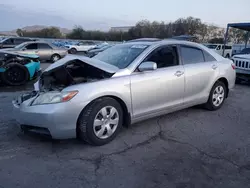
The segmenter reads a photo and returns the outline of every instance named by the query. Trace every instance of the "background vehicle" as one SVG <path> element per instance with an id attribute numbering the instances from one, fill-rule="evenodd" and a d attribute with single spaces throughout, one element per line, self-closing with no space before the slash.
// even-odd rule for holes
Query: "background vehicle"
<path id="1" fill-rule="evenodd" d="M 67 49 L 60 48 L 53 45 L 49 43 L 36 41 L 37 42 L 26 42 L 19 45 L 14 48 L 8 49 L 4 49 L 4 50 L 16 52 L 24 54 L 35 54 L 39 56 L 40 61 L 45 61 L 50 60 L 48 61 L 54 62 L 66 56 L 67 54 Z"/>
<path id="2" fill-rule="evenodd" d="M 20 85 L 24 84 L 29 80 L 36 78 L 40 73 L 40 64 L 39 57 L 35 55 L 24 55 L 11 52 L 5 52 L 1 51 L 0 54 L 0 78 L 3 82 L 4 84 L 16 86 L 14 85 Z"/>
<path id="3" fill-rule="evenodd" d="M 216 110 L 220 108 L 228 95 L 229 90 L 234 87 L 235 81 L 235 72 L 232 60 L 226 59 L 202 45 L 185 41 L 175 40 L 166 40 L 158 42 L 129 42 L 116 45 L 98 54 L 92 58 L 74 55 L 68 56 L 51 65 L 44 71 L 39 80 L 35 85 L 36 91 L 14 100 L 13 103 L 18 112 L 24 117 L 18 120 L 24 130 L 37 132 L 42 131 L 56 139 L 72 138 L 77 136 L 91 144 L 98 145 L 102 145 L 111 141 L 118 133 L 122 125 L 126 125 L 174 111 L 203 103 L 208 110 Z M 36 121 L 38 117 L 44 120 L 40 122 Z"/>
<path id="4" fill-rule="evenodd" d="M 239 82 L 243 80 L 246 81 L 250 82 L 250 55 L 248 54 L 243 55 L 243 54 L 235 55 L 234 55 L 232 59 L 234 61 L 236 68 L 237 82 Z M 226 32 L 224 40 L 224 44 L 226 45 L 227 43 L 229 30 L 230 26 L 232 28 L 239 29 L 245 31 L 246 31 L 245 42 L 245 49 L 246 49 L 244 53 L 248 53 L 249 50 L 247 49 L 248 45 L 247 45 L 249 38 L 250 27 L 250 23 L 229 23 L 227 26 Z M 222 53 L 226 54 L 226 51 Z"/>
<path id="5" fill-rule="evenodd" d="M 244 54 L 250 54 L 250 48 L 244 48 L 242 51 L 237 54 L 237 55 Z"/>
<path id="6" fill-rule="evenodd" d="M 237 81 L 250 81 L 250 54 L 237 54 L 232 57 L 233 62 L 235 63 L 236 69 Z"/>
<path id="7" fill-rule="evenodd" d="M 105 45 L 103 46 L 98 48 L 94 48 L 87 51 L 86 56 L 91 57 L 93 57 L 99 53 L 113 46 L 114 45 Z"/>
<path id="8" fill-rule="evenodd" d="M 79 42 L 73 45 L 66 45 L 64 46 L 68 49 L 69 53 L 74 54 L 78 52 L 86 52 L 91 49 L 96 47 L 96 44 L 94 42 L 90 41 L 82 41 L 80 42 Z"/>
<path id="9" fill-rule="evenodd" d="M 213 50 L 220 55 L 224 54 L 223 53 L 224 44 L 223 46 L 223 44 L 206 44 L 207 47 Z M 232 45 L 226 45 L 225 48 L 225 53 L 224 57 L 226 58 L 230 58 L 232 55 Z"/>
<path id="10" fill-rule="evenodd" d="M 0 41 L 0 48 L 13 48 L 18 45 L 25 42 L 29 41 L 33 41 L 34 40 L 29 38 L 15 37 L 7 37 L 9 38 L 4 38 L 4 39 Z"/>

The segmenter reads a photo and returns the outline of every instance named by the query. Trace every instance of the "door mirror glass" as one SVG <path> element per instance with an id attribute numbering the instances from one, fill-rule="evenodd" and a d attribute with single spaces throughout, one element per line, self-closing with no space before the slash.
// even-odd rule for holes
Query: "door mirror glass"
<path id="1" fill-rule="evenodd" d="M 141 63 L 139 67 L 138 68 L 139 71 L 141 72 L 148 71 L 152 71 L 157 69 L 157 64 L 154 62 L 149 61 Z"/>

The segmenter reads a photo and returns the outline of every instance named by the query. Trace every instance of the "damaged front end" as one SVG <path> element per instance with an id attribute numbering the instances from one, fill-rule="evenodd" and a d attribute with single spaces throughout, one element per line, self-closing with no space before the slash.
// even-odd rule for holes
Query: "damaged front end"
<path id="1" fill-rule="evenodd" d="M 65 88 L 69 86 L 83 83 L 92 82 L 100 80 L 109 78 L 113 76 L 117 69 L 117 68 L 102 62 L 85 57 L 77 58 L 71 57 L 69 58 L 65 58 L 61 60 L 57 64 L 55 63 L 43 72 L 35 88 L 37 90 L 45 92 L 50 91 L 60 91 Z"/>
<path id="2" fill-rule="evenodd" d="M 43 104 L 64 102 L 76 95 L 78 91 L 66 92 L 61 91 L 65 88 L 69 86 L 91 82 L 93 82 L 112 77 L 118 69 L 118 68 L 108 64 L 95 59 L 91 59 L 87 57 L 70 56 L 64 58 L 49 66 L 42 74 L 39 79 L 35 84 L 35 91 L 20 96 L 13 101 L 13 103 L 17 108 L 23 102 L 33 98 L 31 103 L 28 105 L 34 105 Z"/>

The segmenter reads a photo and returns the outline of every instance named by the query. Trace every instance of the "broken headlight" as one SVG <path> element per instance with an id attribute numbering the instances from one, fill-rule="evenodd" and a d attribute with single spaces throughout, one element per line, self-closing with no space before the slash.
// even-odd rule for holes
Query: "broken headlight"
<path id="1" fill-rule="evenodd" d="M 52 104 L 57 103 L 66 102 L 70 100 L 76 95 L 77 95 L 78 91 L 70 91 L 60 92 L 55 91 L 51 92 L 42 93 L 32 102 L 32 106 L 37 105 L 48 104 Z"/>

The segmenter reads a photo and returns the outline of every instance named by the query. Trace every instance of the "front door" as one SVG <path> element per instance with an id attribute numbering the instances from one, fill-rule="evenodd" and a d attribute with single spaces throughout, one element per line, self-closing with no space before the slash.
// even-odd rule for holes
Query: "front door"
<path id="1" fill-rule="evenodd" d="M 151 53 L 144 61 L 154 61 L 157 65 L 157 69 L 152 71 L 144 72 L 139 72 L 137 69 L 131 76 L 131 86 L 132 100 L 133 112 L 134 118 L 138 118 L 141 116 L 157 113 L 164 110 L 168 108 L 172 108 L 183 105 L 184 89 L 184 71 L 183 66 L 179 64 L 179 60 L 176 46 L 164 46 L 158 48 Z"/>
<path id="2" fill-rule="evenodd" d="M 20 53 L 34 55 L 32 54 L 38 55 L 38 47 L 37 43 L 30 43 L 32 44 L 28 44 L 22 49 L 21 49 Z"/>

